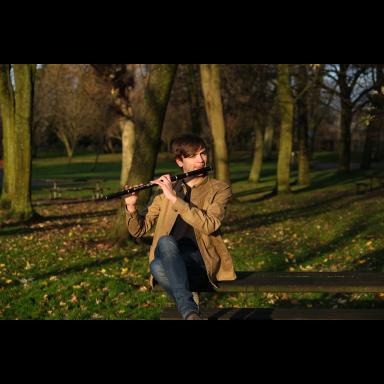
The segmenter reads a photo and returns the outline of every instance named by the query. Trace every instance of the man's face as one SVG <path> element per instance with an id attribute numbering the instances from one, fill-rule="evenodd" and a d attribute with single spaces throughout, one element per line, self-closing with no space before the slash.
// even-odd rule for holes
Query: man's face
<path id="1" fill-rule="evenodd" d="M 178 166 L 183 168 L 184 172 L 188 172 L 206 167 L 207 162 L 208 160 L 208 156 L 206 152 L 206 149 L 202 148 L 204 149 L 199 149 L 195 154 L 194 156 L 188 157 L 183 157 L 182 161 L 178 159 L 176 161 Z"/>

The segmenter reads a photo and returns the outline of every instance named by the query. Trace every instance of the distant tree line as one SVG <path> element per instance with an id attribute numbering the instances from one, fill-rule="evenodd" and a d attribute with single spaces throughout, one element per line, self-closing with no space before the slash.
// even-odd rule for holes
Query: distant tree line
<path id="1" fill-rule="evenodd" d="M 14 195 L 15 178 L 22 178 L 26 192 L 21 200 L 28 201 L 30 178 L 30 158 L 48 150 L 57 149 L 57 142 L 65 149 L 69 163 L 80 146 L 98 154 L 117 151 L 122 153 L 120 185 L 139 183 L 152 177 L 159 151 L 168 151 L 173 137 L 183 132 L 193 132 L 203 136 L 209 144 L 217 178 L 230 183 L 229 160 L 233 151 L 248 150 L 251 168 L 248 180 L 256 183 L 260 180 L 264 159 L 275 160 L 277 164 L 276 193 L 286 193 L 290 191 L 291 166 L 294 159 L 298 168 L 298 181 L 300 185 L 310 185 L 310 165 L 317 143 L 324 139 L 338 142 L 340 172 L 350 172 L 353 135 L 360 131 L 364 143 L 360 166 L 366 169 L 383 154 L 378 149 L 383 137 L 383 64 L 43 64 L 1 64 L 0 79 L 0 97 L 4 167 L 4 178 L 1 204 L 24 219 L 34 214 L 29 201 L 24 208 Z M 116 233 L 118 238 L 124 239 L 127 233 Z M 148 200 L 149 194 L 143 194 L 142 204 Z"/>

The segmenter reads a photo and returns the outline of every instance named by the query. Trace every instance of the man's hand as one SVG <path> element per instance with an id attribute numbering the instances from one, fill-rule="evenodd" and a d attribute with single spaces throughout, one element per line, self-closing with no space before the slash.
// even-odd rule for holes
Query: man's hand
<path id="1" fill-rule="evenodd" d="M 170 175 L 165 175 L 163 176 L 162 176 L 158 179 L 150 182 L 159 186 L 160 186 L 166 198 L 172 202 L 173 204 L 177 201 L 176 193 L 173 188 L 171 177 Z"/>
<path id="2" fill-rule="evenodd" d="M 136 206 L 139 196 L 138 197 L 139 193 L 137 192 L 136 192 L 129 194 L 125 199 L 125 203 L 127 208 L 130 213 L 132 213 L 136 212 L 137 209 Z M 126 190 L 127 190 L 134 187 L 131 186 L 127 186 L 127 185 L 123 188 Z M 140 184 L 140 186 L 144 185 L 145 184 Z"/>

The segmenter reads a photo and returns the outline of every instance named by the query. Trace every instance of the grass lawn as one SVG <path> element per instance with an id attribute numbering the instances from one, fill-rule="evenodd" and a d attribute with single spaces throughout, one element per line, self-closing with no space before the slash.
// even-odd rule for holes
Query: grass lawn
<path id="1" fill-rule="evenodd" d="M 0 319 L 158 319 L 162 308 L 171 303 L 164 294 L 149 292 L 147 257 L 151 240 L 150 234 L 139 243 L 132 243 L 123 249 L 115 249 L 108 239 L 118 202 L 98 202 L 78 200 L 52 202 L 48 200 L 50 187 L 40 181 L 50 179 L 68 179 L 91 185 L 98 179 L 104 180 L 104 185 L 114 191 L 119 189 L 119 155 L 102 156 L 94 172 L 90 172 L 95 156 L 78 156 L 68 165 L 65 158 L 56 157 L 35 160 L 33 172 L 34 185 L 33 194 L 36 211 L 45 218 L 31 225 L 17 225 L 6 221 L 0 228 Z M 382 189 L 361 196 L 356 194 L 355 182 L 366 178 L 366 173 L 356 170 L 347 175 L 340 175 L 333 169 L 327 166 L 335 161 L 333 154 L 321 154 L 315 159 L 312 186 L 305 190 L 293 185 L 293 193 L 285 196 L 270 197 L 275 181 L 275 166 L 272 162 L 265 165 L 261 183 L 254 185 L 246 180 L 251 165 L 247 155 L 239 154 L 231 163 L 233 189 L 236 199 L 229 207 L 227 216 L 222 228 L 224 237 L 238 270 L 283 271 L 384 271 L 384 194 Z M 272 294 L 203 294 L 204 305 L 226 307 L 247 306 L 269 307 L 274 306 L 365 307 L 384 306 L 384 295 Z M 156 173 L 178 172 L 172 161 L 162 159 Z M 89 197 L 89 192 L 83 191 L 67 197 Z"/>

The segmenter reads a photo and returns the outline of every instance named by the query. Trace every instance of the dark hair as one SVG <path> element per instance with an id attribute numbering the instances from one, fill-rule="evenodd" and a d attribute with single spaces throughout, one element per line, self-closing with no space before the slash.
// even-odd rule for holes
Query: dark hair
<path id="1" fill-rule="evenodd" d="M 171 145 L 171 149 L 176 158 L 182 160 L 183 157 L 186 158 L 194 156 L 200 149 L 207 149 L 207 145 L 203 139 L 195 134 L 188 133 L 180 136 L 172 140 Z"/>

